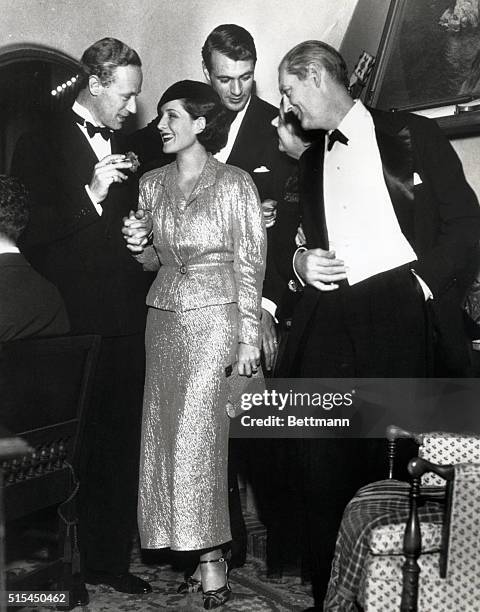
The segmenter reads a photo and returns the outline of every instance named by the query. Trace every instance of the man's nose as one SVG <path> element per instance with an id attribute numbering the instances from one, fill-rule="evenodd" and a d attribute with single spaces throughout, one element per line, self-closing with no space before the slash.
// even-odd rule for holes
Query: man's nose
<path id="1" fill-rule="evenodd" d="M 230 88 L 231 94 L 235 96 L 239 96 L 241 95 L 243 90 L 241 82 L 235 79 L 231 81 Z"/>
<path id="2" fill-rule="evenodd" d="M 282 94 L 282 102 L 284 110 L 285 113 L 289 112 L 292 110 L 292 106 L 288 97 L 286 94 Z"/>
<path id="3" fill-rule="evenodd" d="M 136 99 L 135 97 L 131 97 L 128 101 L 126 108 L 130 114 L 136 114 L 137 110 L 137 106 Z"/>
<path id="4" fill-rule="evenodd" d="M 278 128 L 279 122 L 279 116 L 277 116 L 271 121 L 271 125 L 275 128 Z"/>

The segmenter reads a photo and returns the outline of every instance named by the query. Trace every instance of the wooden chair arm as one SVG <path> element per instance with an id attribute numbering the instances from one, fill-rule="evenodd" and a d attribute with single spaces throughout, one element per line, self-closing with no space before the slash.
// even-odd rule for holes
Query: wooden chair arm
<path id="1" fill-rule="evenodd" d="M 386 428 L 386 438 L 390 441 L 396 440 L 400 438 L 406 438 L 413 439 L 416 443 L 420 445 L 423 440 L 423 435 L 403 429 L 397 426 L 392 424 Z"/>
<path id="2" fill-rule="evenodd" d="M 433 472 L 447 481 L 447 504 L 442 529 L 442 551 L 440 561 L 440 576 L 445 578 L 448 549 L 448 534 L 449 530 L 448 521 L 450 513 L 451 491 L 455 470 L 453 465 L 436 465 L 422 458 L 417 457 L 410 460 L 407 470 L 412 477 L 410 495 L 410 511 L 405 530 L 403 546 L 403 550 L 405 557 L 405 562 L 402 569 L 403 573 L 403 586 L 401 604 L 401 612 L 417 612 L 419 572 L 418 558 L 421 552 L 421 532 L 418 514 L 418 504 L 420 496 L 420 479 L 426 472 Z"/>
<path id="3" fill-rule="evenodd" d="M 407 439 L 412 439 L 419 447 L 423 441 L 422 435 L 411 432 L 392 424 L 386 428 L 386 436 L 388 443 L 388 478 L 393 479 L 393 473 L 396 450 L 396 443 L 399 438 Z"/>
<path id="4" fill-rule="evenodd" d="M 408 467 L 408 471 L 413 478 L 419 478 L 428 472 L 433 472 L 442 478 L 447 481 L 451 481 L 454 476 L 454 465 L 438 465 L 422 458 L 417 457 L 410 460 Z"/>

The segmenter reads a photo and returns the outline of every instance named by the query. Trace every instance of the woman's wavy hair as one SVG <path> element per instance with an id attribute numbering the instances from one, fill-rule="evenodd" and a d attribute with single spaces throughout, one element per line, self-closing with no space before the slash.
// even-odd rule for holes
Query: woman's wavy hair
<path id="1" fill-rule="evenodd" d="M 219 97 L 212 87 L 204 83 L 186 80 L 176 83 L 167 89 L 158 103 L 157 108 L 158 117 L 161 117 L 161 107 L 170 100 L 177 99 L 181 101 L 185 109 L 194 120 L 204 116 L 206 124 L 205 129 L 197 135 L 198 142 L 204 146 L 207 151 L 213 154 L 222 149 L 227 143 L 229 127 L 235 115 L 223 106 Z"/>
<path id="2" fill-rule="evenodd" d="M 201 117 L 205 117 L 206 123 L 205 129 L 197 135 L 197 139 L 204 147 L 208 152 L 214 154 L 221 150 L 227 143 L 229 128 L 231 123 L 230 118 L 230 114 L 227 109 L 220 104 L 207 101 L 203 102 L 195 100 L 183 99 L 183 105 L 187 112 L 195 119 Z"/>

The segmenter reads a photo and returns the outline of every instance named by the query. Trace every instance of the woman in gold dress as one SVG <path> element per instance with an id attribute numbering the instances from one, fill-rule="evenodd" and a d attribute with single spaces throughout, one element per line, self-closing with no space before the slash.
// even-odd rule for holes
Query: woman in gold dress
<path id="1" fill-rule="evenodd" d="M 204 607 L 211 610 L 225 603 L 231 595 L 223 552 L 225 545 L 231 540 L 227 490 L 227 452 L 229 423 L 225 408 L 225 368 L 237 360 L 240 375 L 249 375 L 257 370 L 260 356 L 259 318 L 265 254 L 265 235 L 261 205 L 254 185 L 247 172 L 218 162 L 212 155 L 226 143 L 229 119 L 215 92 L 206 83 L 182 81 L 171 86 L 159 101 L 159 129 L 162 135 L 164 152 L 177 154 L 175 163 L 147 173 L 141 178 L 139 208 L 150 211 L 153 219 L 153 243 L 136 256 L 147 270 L 159 269 L 147 298 L 149 309 L 146 332 L 147 369 L 145 387 L 138 514 L 142 548 L 169 548 L 180 551 L 200 551 L 199 566 L 180 588 L 180 592 L 203 590 Z"/>

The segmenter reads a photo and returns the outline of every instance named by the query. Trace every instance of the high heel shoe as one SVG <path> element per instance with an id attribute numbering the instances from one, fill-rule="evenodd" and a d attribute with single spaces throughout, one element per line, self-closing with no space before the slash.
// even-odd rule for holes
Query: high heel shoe
<path id="1" fill-rule="evenodd" d="M 228 579 L 228 567 L 227 562 L 223 556 L 219 558 L 210 560 L 200 561 L 201 564 L 210 563 L 225 563 L 225 584 L 214 590 L 203 591 L 203 607 L 207 610 L 211 610 L 219 607 L 223 605 L 231 598 L 232 594 Z"/>
<path id="2" fill-rule="evenodd" d="M 185 575 L 185 581 L 181 583 L 177 589 L 177 593 L 181 594 L 201 592 L 202 590 L 202 585 L 201 580 L 193 577 L 193 575 Z"/>

